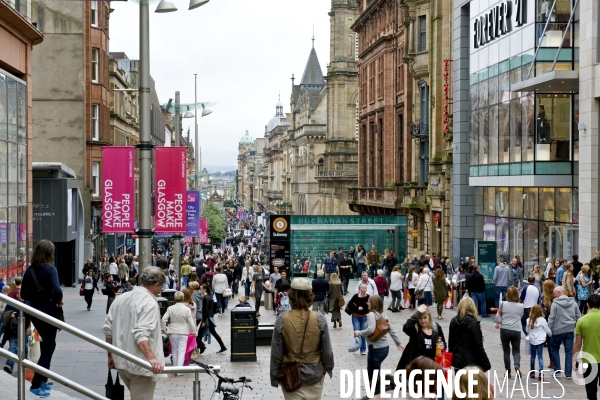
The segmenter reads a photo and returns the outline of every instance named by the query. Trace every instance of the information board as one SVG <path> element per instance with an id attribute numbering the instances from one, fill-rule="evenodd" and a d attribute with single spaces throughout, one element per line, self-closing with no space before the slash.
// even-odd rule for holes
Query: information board
<path id="1" fill-rule="evenodd" d="M 486 282 L 491 282 L 493 278 L 494 272 L 496 266 L 497 252 L 496 254 L 497 244 L 495 241 L 477 241 L 476 256 L 476 264 L 480 266 L 481 272 Z"/>

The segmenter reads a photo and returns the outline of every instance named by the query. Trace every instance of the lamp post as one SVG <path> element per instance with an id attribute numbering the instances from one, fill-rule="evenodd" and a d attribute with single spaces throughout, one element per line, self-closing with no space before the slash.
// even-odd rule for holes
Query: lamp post
<path id="1" fill-rule="evenodd" d="M 153 235 L 152 210 L 152 169 L 151 160 L 153 145 L 151 141 L 150 122 L 150 61 L 149 30 L 149 2 L 141 0 L 139 5 L 140 33 L 140 79 L 139 83 L 140 127 L 139 131 L 140 141 L 137 146 L 140 170 L 140 221 L 137 233 L 140 240 L 139 268 L 140 277 L 146 267 L 151 266 L 152 256 L 152 239 Z M 176 7 L 172 3 L 162 0 L 156 9 L 157 13 L 176 11 Z M 209 0 L 190 0 L 189 9 L 194 9 L 208 3 Z"/>

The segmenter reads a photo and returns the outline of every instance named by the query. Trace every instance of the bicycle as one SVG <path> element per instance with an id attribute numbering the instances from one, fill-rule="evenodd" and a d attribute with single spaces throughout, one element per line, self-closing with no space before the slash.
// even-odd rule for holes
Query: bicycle
<path id="1" fill-rule="evenodd" d="M 219 375 L 213 368 L 212 366 L 204 364 L 201 362 L 192 359 L 191 361 L 205 370 L 213 379 L 217 378 L 215 389 L 211 398 L 211 399 L 230 400 L 240 400 L 242 397 L 244 387 L 253 390 L 253 388 L 247 383 L 252 381 L 243 376 L 236 380 Z M 238 387 L 234 385 L 239 383 L 243 384 Z"/>

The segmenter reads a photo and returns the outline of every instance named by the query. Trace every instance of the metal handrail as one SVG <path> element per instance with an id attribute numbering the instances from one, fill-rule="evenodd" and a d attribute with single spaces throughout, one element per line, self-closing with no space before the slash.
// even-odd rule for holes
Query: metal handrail
<path id="1" fill-rule="evenodd" d="M 10 359 L 18 364 L 18 400 L 25 400 L 25 389 L 24 368 L 27 367 L 72 389 L 90 398 L 101 400 L 109 400 L 104 397 L 68 379 L 25 359 L 25 322 L 23 312 L 73 335 L 85 341 L 110 352 L 151 372 L 151 364 L 147 361 L 133 355 L 81 330 L 10 297 L 0 293 L 0 301 L 20 310 L 18 334 L 19 338 L 17 356 L 6 350 L 0 348 L 0 355 Z M 200 400 L 200 386 L 198 374 L 207 372 L 199 366 L 192 365 L 184 367 L 165 367 L 162 373 L 195 373 L 195 378 L 193 384 L 193 400 Z M 220 366 L 213 366 L 213 370 L 220 371 Z"/>
<path id="2" fill-rule="evenodd" d="M 558 0 L 554 0 L 546 18 L 547 18 L 541 35 L 539 39 L 543 39 L 545 35 L 550 21 L 550 17 L 553 13 L 554 12 L 557 1 Z M 541 41 L 540 43 L 536 43 L 536 49 L 534 53 L 534 56 L 529 69 L 528 72 L 527 77 L 524 79 L 527 80 L 531 75 L 531 73 L 540 48 L 541 48 Z"/>

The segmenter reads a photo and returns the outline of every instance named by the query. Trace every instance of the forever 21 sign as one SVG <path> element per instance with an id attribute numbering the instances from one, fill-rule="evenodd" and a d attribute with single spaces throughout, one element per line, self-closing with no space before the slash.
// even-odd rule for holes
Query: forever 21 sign
<path id="1" fill-rule="evenodd" d="M 493 7 L 474 21 L 474 48 L 478 48 L 483 45 L 511 31 L 512 29 L 513 1 L 502 1 L 500 4 Z M 526 23 L 526 17 L 527 13 L 526 0 L 514 0 L 514 5 L 516 9 L 515 16 L 515 24 L 517 27 Z"/>

